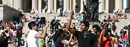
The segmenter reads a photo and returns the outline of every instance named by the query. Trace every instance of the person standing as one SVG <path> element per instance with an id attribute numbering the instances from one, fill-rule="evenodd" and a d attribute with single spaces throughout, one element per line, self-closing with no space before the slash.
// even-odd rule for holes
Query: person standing
<path id="1" fill-rule="evenodd" d="M 116 30 L 116 26 L 114 22 L 112 24 L 112 28 L 113 34 Z"/>
<path id="2" fill-rule="evenodd" d="M 47 29 L 49 27 L 49 23 L 47 22 L 46 26 L 44 28 L 44 33 L 43 31 L 42 35 L 37 32 L 37 30 L 38 26 L 36 25 L 35 21 L 33 21 L 28 24 L 28 25 L 31 30 L 30 31 L 27 37 L 27 39 L 28 47 L 39 47 L 38 42 L 38 38 L 43 38 L 44 39 L 46 35 Z"/>
<path id="3" fill-rule="evenodd" d="M 20 26 L 18 26 L 17 33 L 18 42 L 18 46 L 22 45 L 21 41 L 22 35 L 22 29 L 21 31 Z"/>
<path id="4" fill-rule="evenodd" d="M 128 36 L 126 31 L 124 31 L 124 35 L 122 35 L 123 41 L 123 46 L 121 47 L 127 47 L 128 40 Z"/>
<path id="5" fill-rule="evenodd" d="M 110 46 L 114 47 L 114 44 L 111 36 L 108 35 L 108 30 L 104 29 L 103 29 L 101 33 L 99 39 L 98 37 L 99 45 L 101 47 L 112 47 Z"/>
<path id="6" fill-rule="evenodd" d="M 97 41 L 99 37 L 101 32 L 101 27 L 100 29 L 99 25 L 96 24 L 92 26 L 95 36 L 96 34 L 97 39 Z M 96 42 L 93 46 L 94 47 L 98 47 L 100 45 L 96 45 L 100 43 Z"/>
<path id="7" fill-rule="evenodd" d="M 82 17 L 80 13 L 79 16 L 79 24 L 81 24 Z"/>
<path id="8" fill-rule="evenodd" d="M 89 22 L 85 21 L 82 21 L 81 24 L 81 31 L 77 31 L 71 28 L 70 27 L 71 23 L 74 13 L 73 9 L 71 13 L 70 12 L 70 17 L 67 25 L 67 29 L 68 29 L 70 33 L 74 34 L 74 36 L 76 36 L 79 43 L 78 42 L 78 47 L 93 47 L 93 44 L 97 42 L 97 40 L 96 36 L 88 31 L 89 27 Z"/>
<path id="9" fill-rule="evenodd" d="M 13 46 L 16 47 L 16 43 L 17 33 L 15 26 L 13 29 Z"/>
<path id="10" fill-rule="evenodd" d="M 72 39 L 73 35 L 71 33 L 71 36 L 68 42 L 67 42 L 63 39 L 65 39 L 65 31 L 62 30 L 62 29 L 58 29 L 60 30 L 57 30 L 53 37 L 55 45 L 55 47 L 63 47 L 65 43 L 65 45 L 73 46 L 73 44 L 71 44 Z"/>

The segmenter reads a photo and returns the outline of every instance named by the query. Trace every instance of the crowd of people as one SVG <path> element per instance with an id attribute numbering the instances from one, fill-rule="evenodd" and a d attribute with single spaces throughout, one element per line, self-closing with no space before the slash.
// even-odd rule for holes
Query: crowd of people
<path id="1" fill-rule="evenodd" d="M 19 46 L 22 45 L 21 38 L 22 38 L 22 30 L 23 30 L 24 25 L 27 19 L 26 18 L 22 13 L 18 13 L 18 14 L 16 14 L 13 16 L 13 18 L 9 19 L 6 20 L 6 21 L 3 21 L 2 19 L 0 23 L 0 45 L 1 47 L 8 47 L 8 41 L 10 41 L 11 46 L 15 46 L 16 47 L 16 46 Z M 16 42 L 18 42 L 18 45 L 16 45 Z M 16 40 L 17 40 L 17 41 Z"/>
<path id="2" fill-rule="evenodd" d="M 70 15 L 69 19 L 65 22 L 60 23 L 60 21 L 59 17 L 54 17 L 54 19 L 51 19 L 53 20 L 49 22 L 46 17 L 43 21 L 37 14 L 35 17 L 31 17 L 31 16 L 28 18 L 21 13 L 16 14 L 12 19 L 14 20 L 10 21 L 12 20 L 7 20 L 6 22 L 2 21 L 0 23 L 0 46 L 3 47 L 8 47 L 8 42 L 9 40 L 12 47 L 21 46 L 23 43 L 25 47 L 78 47 L 76 46 L 81 47 L 127 47 L 129 43 L 129 38 L 127 33 L 129 33 L 130 29 L 130 22 L 128 26 L 127 25 L 127 30 L 121 29 L 120 34 L 121 35 L 118 35 L 116 29 L 118 28 L 116 24 L 116 22 L 120 22 L 119 21 L 120 16 L 116 15 L 117 18 L 114 17 L 114 16 L 111 18 L 110 14 L 107 19 L 105 15 L 104 18 L 103 22 L 100 23 L 100 25 L 96 24 L 92 25 L 92 30 L 89 29 L 90 25 L 88 21 L 86 21 L 82 20 L 82 18 L 81 14 L 77 14 L 76 18 L 77 22 L 76 23 L 72 23 L 72 21 L 74 18 L 74 13 L 73 9 L 70 13 Z M 29 22 L 28 26 L 30 30 L 25 36 L 22 36 L 24 31 L 23 30 L 24 25 L 28 20 Z M 38 33 L 39 30 L 37 29 L 42 28 L 43 32 L 42 33 Z M 21 42 L 21 38 L 24 37 L 24 43 Z M 78 30 L 77 26 L 80 27 L 80 31 Z M 126 15 L 125 14 L 124 19 L 127 19 Z M 35 11 L 30 12 L 33 13 L 35 13 Z M 122 46 L 120 45 L 123 44 Z M 18 45 L 17 43 L 18 41 Z M 50 33 L 47 33 L 48 32 Z"/>
<path id="3" fill-rule="evenodd" d="M 47 29 L 49 26 L 48 20 L 44 28 L 44 32 L 42 34 L 38 34 L 37 31 L 38 26 L 35 23 L 35 21 L 32 25 L 34 26 L 32 26 L 32 30 L 29 33 L 27 38 L 32 38 L 32 40 L 34 39 L 35 41 L 30 41 L 30 39 L 26 41 L 29 42 L 28 45 L 30 47 L 37 47 L 39 46 L 37 40 L 38 42 L 37 38 L 40 38 L 40 47 L 73 47 L 71 46 L 75 47 L 77 46 L 80 47 L 116 47 L 114 46 L 119 47 L 121 47 L 121 44 L 123 44 L 122 47 L 127 47 L 129 43 L 127 32 L 127 31 L 124 31 L 123 28 L 120 32 L 121 35 L 118 35 L 116 30 L 117 28 L 115 24 L 117 22 L 112 22 L 112 26 L 111 23 L 106 20 L 99 25 L 98 24 L 94 24 L 92 27 L 92 31 L 90 30 L 89 29 L 90 25 L 89 22 L 81 20 L 80 21 L 78 20 L 80 24 L 78 25 L 82 28 L 79 29 L 82 31 L 77 31 L 76 26 L 75 22 L 74 24 L 73 22 L 71 26 L 71 24 L 72 18 L 73 20 L 73 14 L 74 16 L 73 10 L 70 14 L 70 18 L 66 20 L 68 21 L 65 23 L 62 22 L 62 24 L 59 23 L 59 20 L 56 19 L 56 16 L 50 23 L 50 32 L 51 33 L 47 34 L 46 35 Z M 128 27 L 128 31 L 129 31 L 129 25 Z M 59 28 L 60 27 L 62 28 Z M 32 32 L 34 33 L 31 33 Z"/>

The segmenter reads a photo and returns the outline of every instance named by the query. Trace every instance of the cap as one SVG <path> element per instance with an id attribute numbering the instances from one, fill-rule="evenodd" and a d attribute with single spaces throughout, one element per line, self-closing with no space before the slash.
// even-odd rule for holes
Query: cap
<path id="1" fill-rule="evenodd" d="M 32 29 L 32 25 L 33 26 L 37 25 L 35 21 L 33 21 L 28 24 L 29 29 Z"/>

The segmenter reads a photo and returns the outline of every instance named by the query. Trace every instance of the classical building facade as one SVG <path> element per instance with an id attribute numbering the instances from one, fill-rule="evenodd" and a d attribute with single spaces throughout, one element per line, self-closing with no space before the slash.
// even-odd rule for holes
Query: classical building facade
<path id="1" fill-rule="evenodd" d="M 3 4 L 4 4 L 17 9 L 19 8 L 23 10 L 25 12 L 29 12 L 33 9 L 37 10 L 39 13 L 44 13 L 48 11 L 53 11 L 57 13 L 60 13 L 61 10 L 66 11 L 66 10 L 69 11 L 73 9 L 75 3 L 77 3 L 78 8 L 75 9 L 75 13 L 78 13 L 83 11 L 83 3 L 82 2 L 84 1 L 85 5 L 87 5 L 87 0 L 7 0 L 2 0 Z M 102 3 L 99 4 L 99 11 L 103 10 L 107 13 L 112 13 L 114 9 L 115 10 L 119 10 L 118 9 L 123 11 L 124 12 L 129 12 L 130 11 L 129 7 L 130 9 L 130 0 L 99 0 L 97 1 Z"/>

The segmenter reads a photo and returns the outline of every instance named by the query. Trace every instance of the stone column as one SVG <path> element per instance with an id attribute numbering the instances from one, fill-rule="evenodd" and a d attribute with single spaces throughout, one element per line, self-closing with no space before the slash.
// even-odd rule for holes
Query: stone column
<path id="1" fill-rule="evenodd" d="M 70 0 L 64 0 L 64 12 L 66 10 L 70 10 Z"/>
<path id="2" fill-rule="evenodd" d="M 105 10 L 105 0 L 100 0 L 98 1 L 102 3 L 99 4 L 99 11 Z"/>
<path id="3" fill-rule="evenodd" d="M 81 0 L 80 3 L 80 12 L 78 13 L 82 13 L 84 8 L 83 3 L 83 1 L 85 5 L 87 3 L 83 0 Z"/>
<path id="4" fill-rule="evenodd" d="M 55 10 L 54 9 L 54 0 L 48 0 L 48 12 Z"/>
<path id="5" fill-rule="evenodd" d="M 73 4 L 72 9 L 74 9 L 74 14 L 76 12 L 76 8 L 75 10 L 74 8 L 76 1 L 77 0 L 73 0 Z M 70 12 L 71 12 L 71 11 L 70 10 Z"/>
<path id="6" fill-rule="evenodd" d="M 72 10 L 72 4 L 73 0 L 70 0 L 70 10 Z"/>
<path id="7" fill-rule="evenodd" d="M 57 2 L 59 1 L 55 0 L 54 1 L 54 11 L 57 12 Z"/>
<path id="8" fill-rule="evenodd" d="M 14 0 L 10 0 L 11 2 L 10 3 L 11 7 L 14 7 Z"/>
<path id="9" fill-rule="evenodd" d="M 32 0 L 32 9 L 37 10 L 38 10 L 38 0 Z"/>
<path id="10" fill-rule="evenodd" d="M 2 4 L 5 4 L 5 0 L 2 0 Z"/>
<path id="11" fill-rule="evenodd" d="M 84 0 L 84 3 L 86 6 L 87 4 L 87 0 Z M 82 3 L 83 5 L 83 2 L 81 2 Z"/>
<path id="12" fill-rule="evenodd" d="M 6 0 L 2 0 L 2 3 L 5 5 L 7 5 L 7 1 Z"/>
<path id="13" fill-rule="evenodd" d="M 129 6 L 130 2 L 129 0 L 123 0 L 123 13 L 130 13 L 130 4 Z"/>
<path id="14" fill-rule="evenodd" d="M 38 0 L 38 8 L 40 14 L 42 10 L 42 0 Z"/>
<path id="15" fill-rule="evenodd" d="M 115 0 L 115 10 L 119 10 L 117 9 L 122 10 L 123 6 L 123 2 L 122 1 L 124 0 Z"/>
<path id="16" fill-rule="evenodd" d="M 123 9 L 129 8 L 129 0 L 123 0 Z"/>
<path id="17" fill-rule="evenodd" d="M 106 2 L 105 5 L 106 9 L 105 7 L 106 13 L 109 13 L 109 2 L 111 1 L 107 0 L 104 2 Z"/>
<path id="18" fill-rule="evenodd" d="M 22 2 L 23 4 L 22 0 L 15 0 L 15 4 L 14 4 L 16 9 L 20 8 L 21 10 L 22 8 Z"/>

